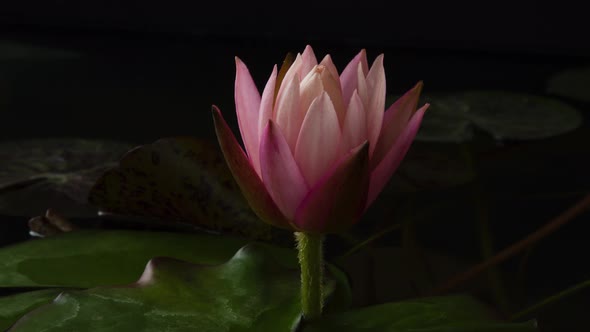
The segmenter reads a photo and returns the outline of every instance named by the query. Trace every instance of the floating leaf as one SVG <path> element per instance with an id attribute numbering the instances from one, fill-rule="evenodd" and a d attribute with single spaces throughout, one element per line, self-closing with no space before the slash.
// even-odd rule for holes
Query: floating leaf
<path id="1" fill-rule="evenodd" d="M 586 102 L 590 102 L 590 66 L 588 67 L 584 67 L 569 69 L 557 74 L 550 79 L 547 85 L 547 92 L 551 94 Z"/>
<path id="2" fill-rule="evenodd" d="M 476 91 L 463 94 L 461 98 L 470 106 L 469 117 L 476 126 L 489 133 L 497 140 L 509 139 L 518 140 L 525 140 L 547 138 L 563 134 L 578 128 L 582 122 L 581 114 L 573 107 L 560 101 L 544 97 L 505 92 L 497 91 Z"/>
<path id="3" fill-rule="evenodd" d="M 0 297 L 0 330 L 5 331 L 24 314 L 41 305 L 51 302 L 57 295 L 64 290 L 58 289 L 47 289 L 45 290 L 41 290 L 28 292 L 2 297 Z"/>
<path id="4" fill-rule="evenodd" d="M 398 169 L 392 178 L 391 182 L 387 185 L 385 193 L 392 192 L 413 192 L 423 190 L 432 190 L 453 187 L 465 184 L 471 182 L 477 174 L 467 159 L 465 153 L 461 148 L 454 144 L 428 144 L 415 142 L 412 146 Z"/>
<path id="5" fill-rule="evenodd" d="M 187 137 L 160 139 L 154 143 L 139 147 L 127 153 L 120 161 L 119 166 L 105 173 L 90 191 L 89 201 L 103 210 L 117 214 L 154 217 L 167 221 L 190 223 L 211 230 L 230 231 L 256 238 L 269 239 L 276 230 L 259 220 L 252 211 L 239 190 L 217 146 L 208 141 Z"/>
<path id="6" fill-rule="evenodd" d="M 299 270 L 284 266 L 269 253 L 269 249 L 259 245 L 248 245 L 239 250 L 230 260 L 223 264 L 210 266 L 196 265 L 168 258 L 155 258 L 150 261 L 138 282 L 127 286 L 94 288 L 84 291 L 68 291 L 63 293 L 51 303 L 29 313 L 19 320 L 10 331 L 20 332 L 33 331 L 94 331 L 101 332 L 118 331 L 256 331 L 294 331 L 300 321 Z"/>
<path id="7" fill-rule="evenodd" d="M 20 60 L 25 59 L 33 60 L 63 58 L 75 58 L 81 55 L 73 51 L 61 49 L 36 46 L 23 43 L 10 42 L 6 41 L 2 41 L 0 44 L 0 61 L 16 59 Z"/>
<path id="8" fill-rule="evenodd" d="M 431 107 L 428 112 L 417 135 L 416 140 L 431 142 L 464 142 L 473 139 L 473 127 L 486 132 L 497 140 L 509 139 L 514 140 L 527 140 L 540 139 L 560 135 L 576 129 L 582 122 L 582 118 L 579 112 L 571 106 L 560 101 L 544 97 L 501 91 L 470 91 L 444 96 L 425 96 L 425 100 L 431 103 Z"/>
<path id="9" fill-rule="evenodd" d="M 80 230 L 47 238 L 28 241 L 0 249 L 0 287 L 27 287 L 60 286 L 74 288 L 86 288 L 100 286 L 126 284 L 137 280 L 147 261 L 154 257 L 169 257 L 197 264 L 220 264 L 231 258 L 237 250 L 248 243 L 247 239 L 228 236 L 139 231 L 88 231 Z M 328 311 L 349 307 L 351 300 L 351 294 L 346 276 L 333 265 L 328 264 L 327 269 L 330 277 L 335 283 L 334 300 L 328 303 Z M 298 264 L 295 250 L 264 244 L 259 244 L 267 249 L 277 262 L 296 270 Z"/>
<path id="10" fill-rule="evenodd" d="M 97 209 L 88 205 L 86 199 L 89 190 L 96 180 L 108 167 L 112 167 L 121 155 L 130 148 L 130 144 L 117 142 L 79 139 L 59 139 L 7 141 L 0 143 L 0 205 L 0 213 L 6 215 L 21 216 L 43 215 L 48 207 L 54 208 L 71 217 L 92 217 L 96 216 Z"/>
<path id="11" fill-rule="evenodd" d="M 219 264 L 230 258 L 239 248 L 246 244 L 246 240 L 227 236 L 222 237 L 212 235 L 138 231 L 84 231 L 80 230 L 43 239 L 27 241 L 0 249 L 0 287 L 26 287 L 59 286 L 82 288 L 104 285 L 123 284 L 135 281 L 140 274 L 148 260 L 157 256 L 165 256 L 200 264 Z"/>
<path id="12" fill-rule="evenodd" d="M 506 323 L 495 320 L 484 305 L 470 297 L 464 296 L 450 296 L 444 297 L 423 298 L 368 307 L 330 315 L 310 324 L 304 328 L 303 332 L 335 331 L 344 332 L 412 332 L 416 331 L 425 332 L 528 332 L 537 331 L 536 322 L 532 321 L 521 323 Z"/>

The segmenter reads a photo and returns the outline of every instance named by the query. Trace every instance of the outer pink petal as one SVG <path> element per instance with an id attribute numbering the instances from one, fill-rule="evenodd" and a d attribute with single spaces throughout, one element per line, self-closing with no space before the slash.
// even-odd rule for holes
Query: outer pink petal
<path id="1" fill-rule="evenodd" d="M 307 45 L 303 52 L 301 56 L 302 60 L 302 64 L 299 70 L 299 75 L 300 80 L 308 74 L 311 70 L 314 67 L 318 64 L 317 59 L 313 50 L 311 46 Z"/>
<path id="2" fill-rule="evenodd" d="M 404 158 L 420 126 L 424 113 L 430 104 L 426 104 L 413 115 L 407 126 L 393 146 L 388 152 L 383 159 L 371 173 L 369 192 L 366 207 L 370 206 L 385 186 Z"/>
<path id="3" fill-rule="evenodd" d="M 367 112 L 367 124 L 368 136 L 370 144 L 370 156 L 372 156 L 375 149 L 378 138 L 381 131 L 384 112 L 385 110 L 386 84 L 383 62 L 383 56 L 381 53 L 375 60 L 366 78 L 368 92 L 369 96 Z"/>
<path id="4" fill-rule="evenodd" d="M 419 82 L 410 90 L 401 97 L 393 104 L 389 108 L 385 113 L 382 127 L 379 139 L 376 147 L 374 153 L 371 158 L 371 162 L 372 168 L 376 167 L 393 145 L 406 126 L 412 115 L 416 109 L 420 94 L 423 86 L 423 82 Z"/>
<path id="5" fill-rule="evenodd" d="M 336 112 L 332 103 L 327 93 L 323 92 L 320 96 L 313 101 L 303 122 L 296 146 L 294 156 L 308 185 L 313 186 L 318 180 L 333 164 L 339 153 L 339 146 L 341 133 Z"/>
<path id="6" fill-rule="evenodd" d="M 262 135 L 263 130 L 267 123 L 272 117 L 274 98 L 274 94 L 276 82 L 277 74 L 277 66 L 275 65 L 272 72 L 270 77 L 265 86 L 261 99 L 258 120 L 257 132 L 258 138 L 258 146 Z M 256 172 L 261 178 L 260 164 L 258 152 L 255 158 L 252 158 L 251 161 Z"/>
<path id="7" fill-rule="evenodd" d="M 340 231 L 349 227 L 358 221 L 364 210 L 369 184 L 368 144 L 366 141 L 363 145 L 353 150 L 338 162 L 312 189 L 302 202 L 295 215 L 294 226 L 303 231 L 313 233 L 328 233 Z"/>
<path id="8" fill-rule="evenodd" d="M 281 228 L 292 229 L 289 222 L 281 212 L 271 197 L 261 179 L 256 173 L 225 120 L 217 107 L 213 106 L 212 110 L 216 133 L 222 151 L 229 167 L 244 196 L 253 210 L 260 219 L 265 222 Z"/>
<path id="9" fill-rule="evenodd" d="M 261 148 L 260 159 L 263 182 L 274 201 L 282 212 L 289 220 L 293 219 L 297 207 L 308 192 L 308 187 L 303 177 L 287 143 L 279 127 L 270 119 L 261 141 Z"/>
<path id="10" fill-rule="evenodd" d="M 258 123 L 259 111 L 261 99 L 260 94 L 245 64 L 240 59 L 236 57 L 235 101 L 239 127 L 246 151 L 251 161 L 258 159 L 259 136 L 258 133 Z"/>
<path id="11" fill-rule="evenodd" d="M 294 151 L 297 140 L 303 119 L 300 109 L 300 86 L 298 76 L 294 75 L 290 82 L 283 82 L 285 89 L 284 93 L 276 100 L 276 105 L 274 119 L 284 134 L 291 151 Z"/>
<path id="12" fill-rule="evenodd" d="M 367 129 L 366 116 L 363 104 L 356 90 L 353 94 L 346 113 L 346 117 L 342 131 L 341 146 L 340 150 L 343 154 L 347 153 L 352 149 L 358 146 L 363 142 L 367 140 Z"/>
<path id="13" fill-rule="evenodd" d="M 352 59 L 342 72 L 340 76 L 340 81 L 342 89 L 343 100 L 346 106 L 347 106 L 354 90 L 357 89 L 357 71 L 360 63 L 362 72 L 364 78 L 367 74 L 368 70 L 368 63 L 366 53 L 364 49 L 359 52 L 359 54 Z"/>

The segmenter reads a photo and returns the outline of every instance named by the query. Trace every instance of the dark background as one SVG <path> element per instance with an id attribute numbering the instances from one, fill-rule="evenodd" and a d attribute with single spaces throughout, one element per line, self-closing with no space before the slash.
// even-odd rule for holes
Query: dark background
<path id="1" fill-rule="evenodd" d="M 300 2 L 252 1 L 60 1 L 11 1 L 0 5 L 0 104 L 2 115 L 0 139 L 63 137 L 107 138 L 145 144 L 162 137 L 186 135 L 214 138 L 209 109 L 212 104 L 219 105 L 224 114 L 233 115 L 234 55 L 245 61 L 258 85 L 262 87 L 274 64 L 281 62 L 287 51 L 301 52 L 307 43 L 312 45 L 318 57 L 330 53 L 339 69 L 362 48 L 366 48 L 370 59 L 384 52 L 389 94 L 400 94 L 422 79 L 425 83 L 425 92 L 450 92 L 468 89 L 500 89 L 544 95 L 546 80 L 560 70 L 589 64 L 590 46 L 587 12 L 583 6 L 565 1 L 548 2 L 534 1 L 489 2 L 475 1 Z M 587 154 L 570 152 L 576 144 L 588 145 L 588 117 L 588 104 L 574 104 L 585 112 L 586 125 L 574 134 L 530 143 L 532 164 L 542 169 L 541 176 L 526 178 L 516 170 L 508 179 L 498 175 L 491 183 L 491 223 L 497 249 L 505 247 L 538 228 L 575 201 L 576 195 L 547 201 L 513 201 L 498 199 L 502 192 L 534 192 L 537 188 L 548 191 L 587 190 Z M 539 245 L 531 261 L 530 302 L 590 278 L 587 262 L 587 213 Z M 468 218 L 448 211 L 423 239 L 427 246 L 477 259 L 477 232 L 454 219 Z M 8 217 L 2 231 L 2 245 L 27 239 L 26 217 Z M 570 310 L 570 316 L 554 316 L 555 326 L 583 317 Z M 577 296 L 579 303 L 588 303 L 588 291 Z M 229 123 L 235 126 L 235 120 L 227 115 Z"/>

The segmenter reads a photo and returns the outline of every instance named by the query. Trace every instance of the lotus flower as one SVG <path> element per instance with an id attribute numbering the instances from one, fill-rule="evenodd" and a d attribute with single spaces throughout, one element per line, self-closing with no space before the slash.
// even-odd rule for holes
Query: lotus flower
<path id="1" fill-rule="evenodd" d="M 338 232 L 356 223 L 382 190 L 403 159 L 415 136 L 428 104 L 416 110 L 422 83 L 417 84 L 385 111 L 386 84 L 382 54 L 377 57 L 369 69 L 365 49 L 352 59 L 340 75 L 328 54 L 319 64 L 311 47 L 307 46 L 302 54 L 298 54 L 281 81 L 275 65 L 261 96 L 244 62 L 236 57 L 235 99 L 237 117 L 245 153 L 216 106 L 212 107 L 217 136 L 227 162 L 244 195 L 255 212 L 264 221 L 282 228 L 314 234 Z"/>

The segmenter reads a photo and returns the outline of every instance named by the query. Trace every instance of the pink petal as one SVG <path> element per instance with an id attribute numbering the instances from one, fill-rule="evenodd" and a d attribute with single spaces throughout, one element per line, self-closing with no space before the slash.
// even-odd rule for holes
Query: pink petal
<path id="1" fill-rule="evenodd" d="M 366 115 L 363 104 L 358 94 L 355 89 L 353 94 L 346 113 L 346 117 L 342 131 L 341 147 L 340 149 L 342 153 L 348 153 L 353 148 L 358 146 L 362 143 L 367 140 L 367 132 Z"/>
<path id="2" fill-rule="evenodd" d="M 356 89 L 359 96 L 365 108 L 365 112 L 368 112 L 368 109 L 370 105 L 369 102 L 369 93 L 367 85 L 365 76 L 363 72 L 361 64 L 360 63 L 357 69 L 357 87 Z"/>
<path id="3" fill-rule="evenodd" d="M 329 71 L 332 76 L 337 80 L 339 88 L 341 86 L 338 71 L 332 60 L 331 56 L 329 54 L 324 57 L 320 63 L 320 65 L 322 65 L 326 67 Z M 341 92 L 341 87 L 340 90 Z"/>
<path id="4" fill-rule="evenodd" d="M 368 144 L 366 141 L 363 145 L 351 151 L 333 166 L 331 170 L 322 177 L 305 198 L 297 210 L 294 222 L 296 228 L 311 233 L 323 233 L 336 232 L 351 226 L 358 221 L 363 212 L 367 196 L 369 181 Z"/>
<path id="5" fill-rule="evenodd" d="M 307 45 L 303 52 L 301 56 L 302 60 L 302 64 L 299 71 L 299 76 L 300 80 L 308 74 L 312 69 L 314 67 L 318 64 L 317 59 L 311 46 Z"/>
<path id="6" fill-rule="evenodd" d="M 322 69 L 320 74 L 322 81 L 324 89 L 327 93 L 331 100 L 337 115 L 340 126 L 343 124 L 346 112 L 346 107 L 342 99 L 342 95 L 339 81 L 337 75 L 335 78 L 331 73 L 325 66 L 318 67 Z"/>
<path id="7" fill-rule="evenodd" d="M 276 204 L 287 219 L 292 220 L 297 207 L 308 191 L 308 187 L 297 165 L 286 140 L 278 126 L 270 119 L 261 141 L 261 148 L 260 159 L 263 182 L 270 194 Z"/>
<path id="8" fill-rule="evenodd" d="M 410 120 L 407 126 L 393 146 L 387 153 L 383 159 L 372 172 L 370 181 L 369 192 L 366 207 L 370 206 L 385 186 L 404 158 L 418 130 L 423 117 L 424 113 L 430 104 L 426 104 L 416 112 Z"/>
<path id="9" fill-rule="evenodd" d="M 368 92 L 369 96 L 368 100 L 369 104 L 367 110 L 367 124 L 368 136 L 370 144 L 370 156 L 372 156 L 374 150 L 381 131 L 384 112 L 385 110 L 386 84 L 383 62 L 383 55 L 381 54 L 375 60 L 366 78 Z"/>
<path id="10" fill-rule="evenodd" d="M 218 108 L 214 105 L 212 110 L 216 133 L 222 151 L 226 161 L 234 177 L 242 192 L 252 209 L 261 220 L 275 226 L 287 229 L 292 229 L 289 222 L 281 212 L 271 197 L 261 179 L 256 173 L 244 152 L 227 124 Z"/>
<path id="11" fill-rule="evenodd" d="M 343 100 L 346 106 L 347 106 L 354 90 L 357 89 L 357 79 L 358 69 L 360 64 L 363 75 L 363 79 L 367 74 L 368 70 L 368 64 L 366 52 L 363 48 L 356 57 L 352 59 L 342 72 L 340 76 L 340 81 L 342 89 Z"/>
<path id="12" fill-rule="evenodd" d="M 276 102 L 275 113 L 274 119 L 284 134 L 290 148 L 294 152 L 297 140 L 303 119 L 303 116 L 300 111 L 300 95 L 299 88 L 300 86 L 298 76 L 295 74 L 289 82 L 283 82 L 283 86 L 285 86 L 285 90 L 281 96 L 279 96 Z"/>
<path id="13" fill-rule="evenodd" d="M 308 185 L 313 186 L 317 181 L 334 163 L 339 151 L 339 145 L 341 133 L 335 109 L 328 95 L 324 92 L 317 98 L 312 103 L 303 122 L 296 146 L 295 151 L 295 158 Z"/>
<path id="14" fill-rule="evenodd" d="M 259 136 L 258 133 L 258 122 L 260 103 L 260 94 L 256 87 L 254 82 L 245 64 L 240 59 L 236 57 L 235 101 L 239 127 L 246 151 L 251 161 L 258 159 Z"/>
<path id="15" fill-rule="evenodd" d="M 274 94 L 277 76 L 277 66 L 275 65 L 272 72 L 270 77 L 265 86 L 261 99 L 259 115 L 258 124 L 258 136 L 259 142 L 262 135 L 264 128 L 268 122 L 272 117 L 274 98 Z M 251 160 L 252 163 L 258 175 L 261 176 L 260 165 L 259 157 Z"/>
<path id="16" fill-rule="evenodd" d="M 302 81 L 300 85 L 300 110 L 304 118 L 312 102 L 324 92 L 324 88 L 320 74 L 322 72 L 315 67 L 307 75 Z"/>
<path id="17" fill-rule="evenodd" d="M 406 126 L 416 108 L 423 85 L 424 83 L 420 82 L 407 92 L 393 104 L 389 108 L 385 113 L 381 132 L 374 153 L 371 158 L 372 169 L 380 162 L 393 145 Z"/>

